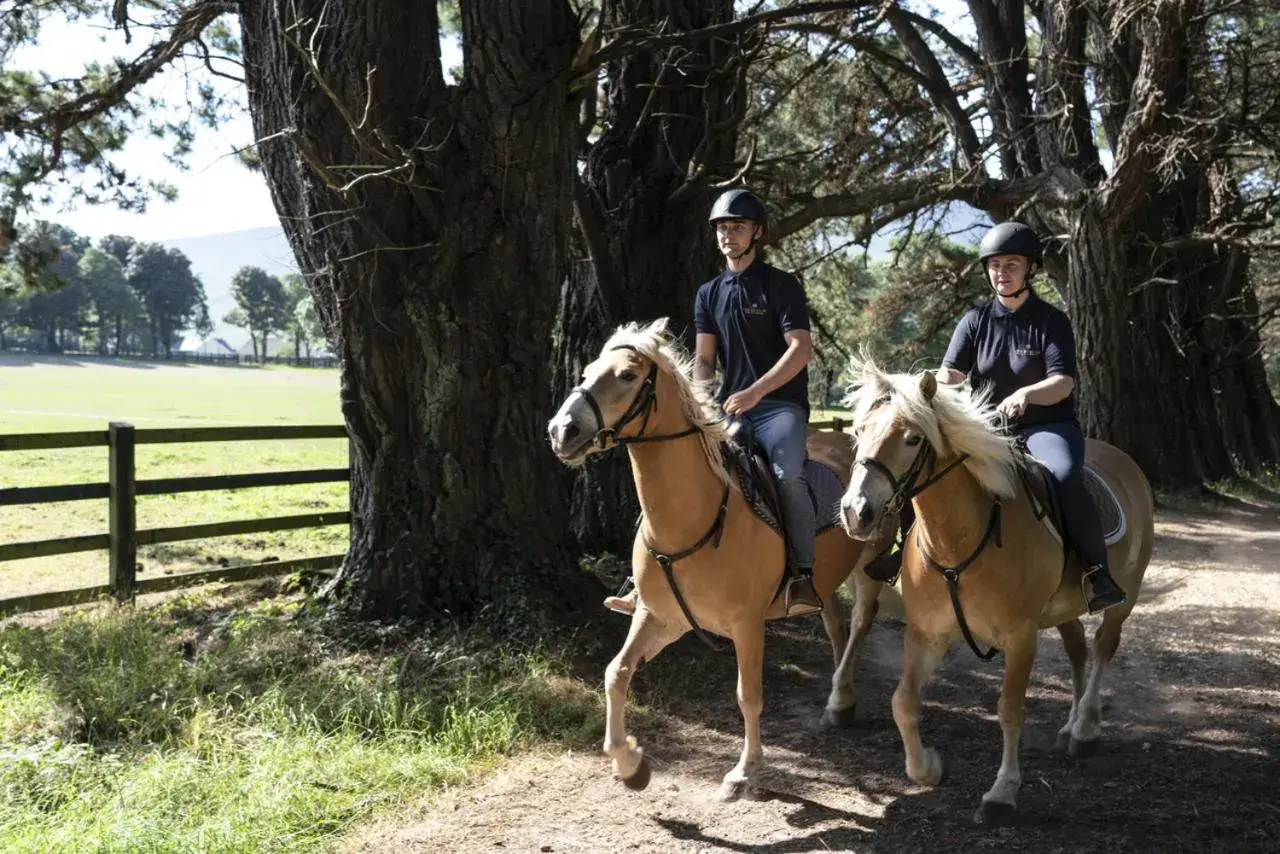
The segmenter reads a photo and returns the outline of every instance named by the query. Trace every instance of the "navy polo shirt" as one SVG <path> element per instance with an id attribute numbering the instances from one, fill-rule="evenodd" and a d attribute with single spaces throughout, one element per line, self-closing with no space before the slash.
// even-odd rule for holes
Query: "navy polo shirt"
<path id="1" fill-rule="evenodd" d="M 803 287 L 795 276 L 768 265 L 758 258 L 739 275 L 727 270 L 716 278 L 701 285 L 696 294 L 694 319 L 696 333 L 716 335 L 717 354 L 723 370 L 723 381 L 716 399 L 723 403 L 729 395 L 748 388 L 776 364 L 789 347 L 783 333 L 795 330 L 810 330 L 807 303 Z M 807 366 L 784 385 L 766 395 L 764 399 L 796 403 L 809 413 Z"/>
<path id="2" fill-rule="evenodd" d="M 968 374 L 975 390 L 988 385 L 995 386 L 991 402 L 997 404 L 1015 391 L 1055 375 L 1077 376 L 1074 338 L 1067 315 L 1031 292 L 1024 304 L 1014 312 L 1006 308 L 996 299 L 969 311 L 956 327 L 942 363 L 946 367 Z M 1076 420 L 1074 391 L 1065 400 L 1046 406 L 1029 404 L 1017 424 L 1022 427 L 1055 422 Z"/>

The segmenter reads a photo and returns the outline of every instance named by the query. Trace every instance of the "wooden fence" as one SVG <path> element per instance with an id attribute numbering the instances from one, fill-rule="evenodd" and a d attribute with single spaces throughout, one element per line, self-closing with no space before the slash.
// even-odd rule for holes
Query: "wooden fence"
<path id="1" fill-rule="evenodd" d="M 107 430 L 34 434 L 0 434 L 0 452 L 107 446 L 110 480 L 100 483 L 0 488 L 0 507 L 105 498 L 109 504 L 109 532 L 46 540 L 0 544 L 0 562 L 104 549 L 109 553 L 107 584 L 0 599 L 0 616 L 85 603 L 107 594 L 124 603 L 139 594 L 165 591 L 216 581 L 241 581 L 304 570 L 336 569 L 344 559 L 342 554 L 262 563 L 137 580 L 137 547 L 228 535 L 349 524 L 350 511 L 317 513 L 138 530 L 135 511 L 136 497 L 212 490 L 349 481 L 349 468 L 136 480 L 135 453 L 136 445 L 268 440 L 348 438 L 343 425 L 135 429 L 130 423 L 112 422 Z M 813 428 L 841 431 L 849 424 L 838 418 L 809 424 Z"/>
<path id="2" fill-rule="evenodd" d="M 101 585 L 0 599 L 0 615 L 85 603 L 107 594 L 124 603 L 139 593 L 157 592 L 217 581 L 239 581 L 308 569 L 331 569 L 340 566 L 343 554 L 269 562 L 137 580 L 137 547 L 227 535 L 349 524 L 350 512 L 328 512 L 137 530 L 135 508 L 137 496 L 185 493 L 210 490 L 349 481 L 349 468 L 137 480 L 135 466 L 135 445 L 264 440 L 348 438 L 342 425 L 134 429 L 132 424 L 113 422 L 106 431 L 95 431 L 0 435 L 0 452 L 107 446 L 110 477 L 106 483 L 0 488 L 0 507 L 105 498 L 109 504 L 109 532 L 98 534 L 0 545 L 0 562 L 104 549 L 109 552 L 108 583 Z"/>

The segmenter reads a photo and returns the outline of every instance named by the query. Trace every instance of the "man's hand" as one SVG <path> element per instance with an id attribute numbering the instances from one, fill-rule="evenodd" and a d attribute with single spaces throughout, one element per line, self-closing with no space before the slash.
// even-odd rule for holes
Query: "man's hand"
<path id="1" fill-rule="evenodd" d="M 735 393 L 726 398 L 723 408 L 726 413 L 732 416 L 740 416 L 754 408 L 760 401 L 763 395 L 756 391 L 753 386 Z"/>
<path id="2" fill-rule="evenodd" d="M 1019 389 L 1008 396 L 998 405 L 997 410 L 1010 419 L 1015 419 L 1022 416 L 1026 411 L 1028 404 L 1027 394 L 1025 389 Z"/>

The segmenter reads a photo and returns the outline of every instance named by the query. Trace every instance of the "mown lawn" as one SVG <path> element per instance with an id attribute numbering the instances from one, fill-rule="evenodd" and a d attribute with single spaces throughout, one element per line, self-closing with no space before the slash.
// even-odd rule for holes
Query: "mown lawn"
<path id="1" fill-rule="evenodd" d="M 114 419 L 145 427 L 341 423 L 336 370 L 162 364 L 111 360 L 34 358 L 0 355 L 0 434 L 104 429 Z M 341 467 L 347 464 L 346 440 L 302 440 L 138 446 L 137 477 L 146 478 Z M 139 529 L 347 509 L 347 485 L 339 483 L 141 497 L 138 501 Z M 237 536 L 154 546 L 140 549 L 141 578 L 266 560 L 342 553 L 347 545 L 346 525 L 327 528 Z M 0 453 L 0 487 L 102 482 L 108 477 L 106 448 L 82 449 Z M 100 533 L 107 531 L 107 502 L 99 500 L 32 506 L 0 507 L 0 543 Z M 0 598 L 28 593 L 101 584 L 107 579 L 105 551 L 0 563 Z"/>

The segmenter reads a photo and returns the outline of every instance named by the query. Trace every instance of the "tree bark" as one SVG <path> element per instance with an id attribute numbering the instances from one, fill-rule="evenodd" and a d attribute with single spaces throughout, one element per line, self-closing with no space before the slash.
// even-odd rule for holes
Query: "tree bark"
<path id="1" fill-rule="evenodd" d="M 585 176 L 576 200 L 577 252 L 563 290 L 557 332 L 556 396 L 561 399 L 580 378 L 584 366 L 597 356 L 604 339 L 618 324 L 667 316 L 692 346 L 692 305 L 697 286 L 714 274 L 719 261 L 706 219 L 715 189 L 702 177 L 687 186 L 692 173 L 731 174 L 744 102 L 742 45 L 736 41 L 710 40 L 670 50 L 637 53 L 607 65 L 602 94 L 601 135 L 587 150 Z M 599 459 L 573 477 L 571 525 L 580 548 L 588 552 L 629 553 L 639 511 L 627 458 L 621 454 Z M 666 26 L 669 31 L 684 32 L 733 21 L 732 0 L 613 0 L 602 5 L 603 28 Z"/>
<path id="2" fill-rule="evenodd" d="M 1162 252 L 1153 248 L 1187 231 L 1200 198 L 1195 179 L 1165 194 L 1144 220 L 1121 220 L 1106 214 L 1095 195 L 1081 208 L 1068 248 L 1068 304 L 1078 348 L 1080 412 L 1085 433 L 1114 443 L 1135 457 L 1153 483 L 1180 488 L 1229 477 L 1241 469 L 1254 470 L 1280 458 L 1280 419 L 1265 380 L 1256 326 L 1257 305 L 1247 278 L 1247 259 L 1207 249 Z"/>
<path id="3" fill-rule="evenodd" d="M 335 5 L 320 0 L 244 0 L 241 7 L 251 112 L 261 151 L 274 202 L 327 328 L 332 330 L 341 367 L 341 406 L 351 439 L 351 535 L 348 555 L 331 593 L 351 612 L 361 616 L 473 614 L 496 599 L 565 584 L 564 494 L 560 466 L 546 447 L 544 428 L 550 413 L 551 364 L 547 353 L 569 238 L 576 114 L 569 73 L 579 42 L 577 22 L 567 0 L 462 0 L 463 82 L 446 86 L 439 58 L 436 4 L 381 0 Z M 367 169 L 343 171 L 343 164 L 367 164 Z"/>

